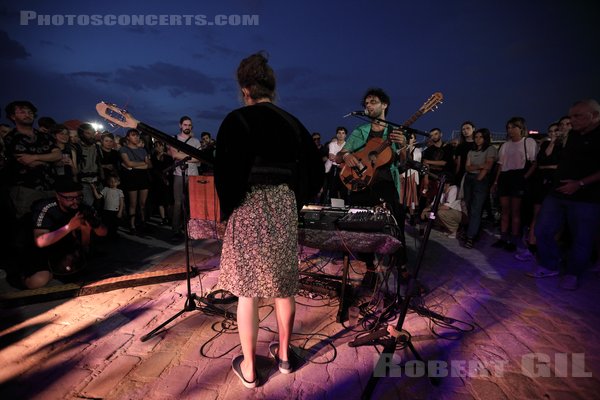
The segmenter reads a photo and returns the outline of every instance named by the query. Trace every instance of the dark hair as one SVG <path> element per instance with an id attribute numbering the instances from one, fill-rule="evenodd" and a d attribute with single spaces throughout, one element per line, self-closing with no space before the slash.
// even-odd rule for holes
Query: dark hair
<path id="1" fill-rule="evenodd" d="M 184 121 L 189 120 L 191 123 L 192 121 L 192 119 L 188 116 L 185 115 L 180 118 L 179 122 L 180 126 Z"/>
<path id="2" fill-rule="evenodd" d="M 337 133 L 338 131 L 343 130 L 345 133 L 346 135 L 347 133 L 348 132 L 346 127 L 342 126 L 339 126 L 337 127 L 335 132 Z"/>
<path id="3" fill-rule="evenodd" d="M 95 132 L 95 130 L 94 128 L 91 124 L 87 123 L 81 123 L 77 129 L 77 132 L 79 137 L 83 137 L 84 133 L 84 131 L 91 130 Z"/>
<path id="4" fill-rule="evenodd" d="M 276 81 L 274 71 L 268 64 L 268 53 L 261 51 L 242 60 L 239 65 L 237 71 L 237 80 L 240 87 L 248 90 L 251 99 L 269 98 L 272 102 L 275 96 Z"/>
<path id="5" fill-rule="evenodd" d="M 211 137 L 211 133 L 210 132 L 202 131 L 200 137 L 202 138 L 206 136 L 210 137 L 209 138 Z"/>
<path id="6" fill-rule="evenodd" d="M 522 117 L 513 117 L 507 121 L 506 126 L 505 128 L 508 129 L 508 125 L 512 125 L 517 127 L 521 129 L 521 137 L 526 137 L 528 136 L 528 132 L 525 119 Z"/>
<path id="7" fill-rule="evenodd" d="M 53 135 L 57 135 L 56 134 L 65 130 L 68 132 L 69 130 L 67 126 L 63 124 L 53 124 L 49 129 L 49 133 Z"/>
<path id="8" fill-rule="evenodd" d="M 363 96 L 362 100 L 361 107 L 364 107 L 366 98 L 370 96 L 377 97 L 383 103 L 387 105 L 387 107 L 384 113 L 387 115 L 387 111 L 389 111 L 389 108 L 391 104 L 390 99 L 386 92 L 383 89 L 379 88 L 369 88 Z"/>
<path id="9" fill-rule="evenodd" d="M 115 138 L 113 134 L 109 132 L 104 132 L 101 136 L 101 140 L 107 137 L 113 139 L 114 141 L 114 137 Z"/>
<path id="10" fill-rule="evenodd" d="M 46 117 L 40 117 L 38 120 L 38 124 L 39 128 L 44 128 L 50 130 L 55 124 L 56 126 L 56 122 L 53 118 L 45 116 Z"/>
<path id="11" fill-rule="evenodd" d="M 125 137 L 129 137 L 131 133 L 137 133 L 139 136 L 139 132 L 134 128 L 130 128 L 132 129 L 127 130 Z"/>
<path id="12" fill-rule="evenodd" d="M 464 121 L 461 125 L 461 133 L 459 137 L 460 141 L 460 143 L 462 143 L 466 142 L 466 138 L 465 137 L 462 133 L 462 128 L 466 125 L 470 125 L 474 130 L 475 126 L 474 123 L 472 121 L 466 120 L 468 121 Z"/>
<path id="13" fill-rule="evenodd" d="M 429 134 L 430 134 L 434 131 L 439 131 L 440 133 L 441 136 L 442 134 L 442 130 L 440 128 L 434 127 L 436 128 L 433 128 L 429 130 Z"/>
<path id="14" fill-rule="evenodd" d="M 473 134 L 473 138 L 476 134 L 480 133 L 482 135 L 483 139 L 483 143 L 481 148 L 480 151 L 485 151 L 491 144 L 491 133 L 489 129 L 485 128 L 482 128 L 475 130 Z"/>
<path id="15" fill-rule="evenodd" d="M 37 112 L 37 108 L 30 102 L 25 100 L 18 100 L 10 103 L 5 107 L 5 112 L 7 117 L 10 119 L 11 116 L 15 114 L 16 110 L 17 107 L 22 108 L 29 108 L 34 114 L 34 116 Z"/>

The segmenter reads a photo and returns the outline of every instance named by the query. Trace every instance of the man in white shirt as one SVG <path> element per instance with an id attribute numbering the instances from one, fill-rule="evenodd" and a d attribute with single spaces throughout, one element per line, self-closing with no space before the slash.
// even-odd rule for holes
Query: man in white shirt
<path id="1" fill-rule="evenodd" d="M 188 162 L 183 165 L 185 172 L 186 180 L 184 185 L 182 166 L 176 167 L 173 172 L 173 193 L 174 199 L 172 224 L 173 234 L 172 241 L 180 241 L 184 239 L 183 230 L 183 220 L 182 215 L 183 205 L 183 191 L 187 184 L 187 177 L 192 176 L 198 176 L 198 160 L 192 158 Z M 178 140 L 199 150 L 201 146 L 199 139 L 193 137 L 192 130 L 193 126 L 191 118 L 183 115 L 180 119 L 180 132 L 175 136 Z M 170 146 L 169 151 L 169 155 L 177 162 L 189 157 L 189 155 Z M 185 204 L 186 209 L 189 209 L 189 199 L 187 204 Z"/>

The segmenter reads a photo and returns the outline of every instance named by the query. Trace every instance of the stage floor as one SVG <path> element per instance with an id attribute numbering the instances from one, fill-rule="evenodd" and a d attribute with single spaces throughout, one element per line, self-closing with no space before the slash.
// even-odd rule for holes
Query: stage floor
<path id="1" fill-rule="evenodd" d="M 600 353 L 599 330 L 600 278 L 597 272 L 587 272 L 578 291 L 559 290 L 557 277 L 534 280 L 524 275 L 535 263 L 517 261 L 512 254 L 491 247 L 495 237 L 486 233 L 471 251 L 459 246 L 458 241 L 434 230 L 429 240 L 418 280 L 429 290 L 419 299 L 424 307 L 455 320 L 449 327 L 410 311 L 403 326 L 412 336 L 412 342 L 424 359 L 432 362 L 429 373 L 444 376 L 439 387 L 432 386 L 417 362 L 411 361 L 412 370 L 402 371 L 392 366 L 394 362 L 415 360 L 407 349 L 398 349 L 386 368 L 375 368 L 382 345 L 349 346 L 364 326 L 337 323 L 338 298 L 304 292 L 298 296 L 293 345 L 303 361 L 299 370 L 289 375 L 281 375 L 268 357 L 268 344 L 277 338 L 272 300 L 261 301 L 260 315 L 262 320 L 258 340 L 258 364 L 263 386 L 252 390 L 243 387 L 231 369 L 231 359 L 240 353 L 235 325 L 221 317 L 200 311 L 187 312 L 169 324 L 163 332 L 143 343 L 140 338 L 184 307 L 187 293 L 186 281 L 181 279 L 153 283 L 131 280 L 131 286 L 105 286 L 91 295 L 68 294 L 56 299 L 0 309 L 0 392 L 2 398 L 53 399 L 101 398 L 106 399 L 357 399 L 375 372 L 381 377 L 371 398 L 382 399 L 595 399 L 600 389 Z M 126 235 L 111 253 L 102 257 L 107 269 L 99 279 L 114 279 L 127 282 L 127 274 L 168 275 L 168 270 L 185 266 L 184 245 L 171 245 L 165 238 L 130 238 Z M 199 274 L 191 280 L 193 293 L 206 296 L 217 283 L 219 243 L 213 240 L 194 241 L 192 261 Z M 301 248 L 300 267 L 338 275 L 342 267 L 341 254 Z M 351 261 L 350 282 L 357 287 L 351 300 L 357 303 L 372 300 L 372 292 L 359 284 L 365 269 L 363 262 Z M 413 269 L 419 240 L 408 231 L 409 269 Z M 371 308 L 377 318 L 390 297 L 378 292 Z M 235 312 L 235 303 L 221 306 Z M 393 277 L 384 282 L 393 287 Z M 4 292 L 15 292 L 5 286 Z"/>

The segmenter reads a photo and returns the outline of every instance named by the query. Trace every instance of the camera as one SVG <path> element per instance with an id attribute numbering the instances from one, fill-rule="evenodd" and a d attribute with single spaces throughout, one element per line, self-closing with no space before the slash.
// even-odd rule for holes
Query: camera
<path id="1" fill-rule="evenodd" d="M 82 215 L 83 219 L 94 229 L 99 227 L 102 223 L 102 221 L 98 214 L 96 209 L 94 207 L 81 203 L 78 210 Z"/>

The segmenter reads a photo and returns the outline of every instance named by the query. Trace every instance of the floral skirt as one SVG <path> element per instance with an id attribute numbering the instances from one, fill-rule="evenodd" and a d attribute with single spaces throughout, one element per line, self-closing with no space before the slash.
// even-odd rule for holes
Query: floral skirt
<path id="1" fill-rule="evenodd" d="M 272 186 L 254 186 L 240 207 L 233 212 L 227 223 L 220 262 L 220 274 L 217 286 L 230 292 L 239 297 L 250 297 L 281 298 L 293 296 L 297 293 L 299 286 L 299 278 L 297 248 L 298 234 L 297 228 L 298 220 L 294 192 L 286 185 Z"/>

